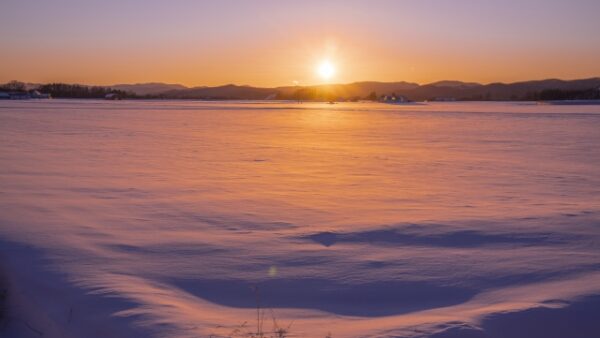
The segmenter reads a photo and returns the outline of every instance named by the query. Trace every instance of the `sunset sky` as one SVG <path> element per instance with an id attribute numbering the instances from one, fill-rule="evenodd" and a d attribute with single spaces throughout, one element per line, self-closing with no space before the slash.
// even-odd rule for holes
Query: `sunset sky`
<path id="1" fill-rule="evenodd" d="M 278 86 L 327 82 L 382 81 L 406 81 L 425 83 L 448 79 L 488 83 L 550 78 L 570 79 L 600 76 L 600 0 L 514 0 L 492 1 L 485 0 L 323 1 L 213 1 L 95 0 L 83 1 L 61 0 L 2 0 L 0 11 L 0 82 L 15 80 L 31 82 L 63 82 L 105 85 L 120 83 L 158 82 L 179 83 L 189 86 L 219 85 L 231 83 L 261 86 Z"/>

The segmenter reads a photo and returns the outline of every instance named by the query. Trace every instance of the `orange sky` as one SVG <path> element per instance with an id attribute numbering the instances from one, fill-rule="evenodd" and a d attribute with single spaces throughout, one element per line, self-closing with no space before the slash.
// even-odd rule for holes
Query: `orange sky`
<path id="1" fill-rule="evenodd" d="M 179 0 L 170 2 L 146 1 L 75 1 L 61 0 L 46 2 L 7 0 L 0 13 L 0 27 L 4 33 L 1 37 L 0 83 L 15 79 L 30 82 L 66 82 L 105 85 L 119 83 L 157 82 L 178 83 L 190 86 L 234 83 L 264 86 L 322 83 L 315 70 L 320 60 L 329 59 L 338 71 L 329 81 L 342 83 L 367 80 L 382 81 L 408 81 L 422 83 L 451 79 L 488 83 L 548 78 L 570 79 L 600 76 L 600 46 L 597 35 L 600 30 L 600 2 L 588 0 L 570 1 L 502 1 L 412 1 L 306 1 L 294 3 L 285 1 L 227 1 L 203 2 Z"/>

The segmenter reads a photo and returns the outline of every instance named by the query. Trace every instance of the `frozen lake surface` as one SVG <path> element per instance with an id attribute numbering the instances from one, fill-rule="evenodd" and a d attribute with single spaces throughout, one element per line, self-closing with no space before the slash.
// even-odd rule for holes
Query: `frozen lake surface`
<path id="1" fill-rule="evenodd" d="M 404 105 L 344 103 L 334 105 L 261 102 L 124 101 L 51 100 L 47 101 L 0 101 L 0 287 L 8 290 L 0 336 L 70 338 L 239 336 L 256 329 L 258 304 L 265 332 L 273 331 L 273 318 L 294 337 L 390 337 L 591 338 L 600 336 L 600 169 L 600 106 L 558 106 L 529 103 L 439 103 Z"/>

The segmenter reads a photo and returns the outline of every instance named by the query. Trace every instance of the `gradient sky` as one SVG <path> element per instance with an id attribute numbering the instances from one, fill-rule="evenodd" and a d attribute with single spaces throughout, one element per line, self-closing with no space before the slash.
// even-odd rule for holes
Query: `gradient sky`
<path id="1" fill-rule="evenodd" d="M 190 86 L 234 83 L 267 86 L 320 83 L 314 69 L 320 60 L 329 58 L 338 70 L 332 81 L 341 83 L 366 80 L 428 82 L 450 79 L 488 83 L 550 78 L 570 79 L 600 76 L 600 0 L 512 0 L 492 1 L 486 0 L 304 1 L 215 1 L 93 0 L 83 1 L 61 0 L 1 0 L 0 10 L 0 83 L 15 79 L 30 82 L 63 82 L 105 85 L 119 83 L 159 82 L 180 83 Z"/>

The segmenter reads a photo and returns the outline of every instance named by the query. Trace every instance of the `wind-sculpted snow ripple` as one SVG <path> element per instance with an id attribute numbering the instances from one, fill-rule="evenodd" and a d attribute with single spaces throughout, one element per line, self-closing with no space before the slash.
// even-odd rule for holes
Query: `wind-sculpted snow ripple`
<path id="1" fill-rule="evenodd" d="M 558 245 L 574 240 L 576 236 L 558 236 L 554 233 L 547 232 L 543 233 L 502 233 L 484 232 L 476 230 L 461 230 L 442 232 L 417 232 L 404 229 L 380 229 L 358 232 L 321 232 L 304 236 L 299 238 L 310 240 L 326 246 L 348 243 L 394 246 L 421 246 L 467 248 L 473 247 L 498 246 Z"/>

